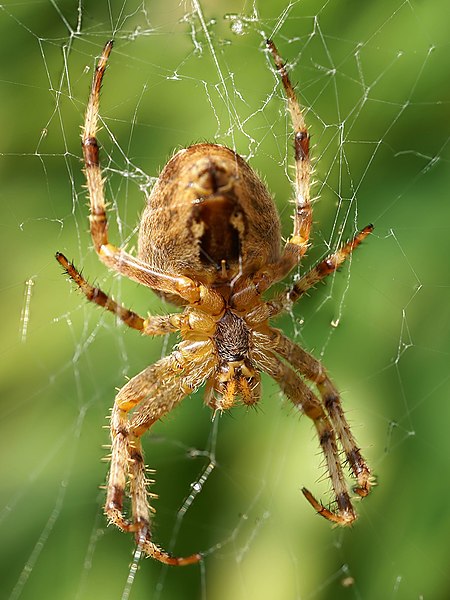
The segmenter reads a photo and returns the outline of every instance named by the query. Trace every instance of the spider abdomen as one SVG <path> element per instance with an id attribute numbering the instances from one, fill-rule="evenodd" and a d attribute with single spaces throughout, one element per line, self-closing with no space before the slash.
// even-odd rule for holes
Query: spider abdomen
<path id="1" fill-rule="evenodd" d="M 281 239 L 279 218 L 272 199 L 265 186 L 243 158 L 225 146 L 204 143 L 194 145 L 175 154 L 162 171 L 149 197 L 142 218 L 139 236 L 139 257 L 154 268 L 191 277 L 205 284 L 224 283 L 229 281 L 244 269 L 246 274 L 251 274 L 266 265 L 279 260 L 281 249 Z"/>

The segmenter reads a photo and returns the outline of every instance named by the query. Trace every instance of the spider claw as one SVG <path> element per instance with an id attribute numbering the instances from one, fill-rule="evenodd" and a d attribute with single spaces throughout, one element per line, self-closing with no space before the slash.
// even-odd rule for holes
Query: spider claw
<path id="1" fill-rule="evenodd" d="M 350 504 L 343 509 L 336 513 L 331 510 L 318 501 L 309 490 L 303 487 L 301 490 L 307 500 L 313 507 L 319 515 L 330 521 L 336 525 L 347 526 L 352 524 L 357 518 Z"/>
<path id="2" fill-rule="evenodd" d="M 363 498 L 368 496 L 370 492 L 372 487 L 377 485 L 376 478 L 368 473 L 368 475 L 365 479 L 364 477 L 362 482 L 360 482 L 353 487 L 353 491 L 360 497 Z"/>

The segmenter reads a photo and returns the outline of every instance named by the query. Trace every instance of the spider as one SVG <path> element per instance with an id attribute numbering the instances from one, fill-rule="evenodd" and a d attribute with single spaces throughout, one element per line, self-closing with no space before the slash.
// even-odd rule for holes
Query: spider
<path id="1" fill-rule="evenodd" d="M 356 480 L 354 492 L 364 498 L 372 486 L 372 476 L 344 416 L 339 393 L 321 363 L 269 324 L 271 319 L 292 306 L 310 288 L 335 271 L 374 228 L 370 224 L 281 293 L 267 301 L 261 297 L 274 283 L 287 277 L 307 251 L 312 219 L 310 188 L 311 167 L 308 130 L 285 65 L 272 40 L 266 42 L 283 85 L 294 130 L 295 168 L 294 226 L 292 235 L 282 249 L 279 215 L 265 186 L 244 159 L 226 146 L 201 142 L 179 151 L 166 164 L 148 198 L 140 224 L 137 258 L 109 242 L 104 189 L 97 138 L 100 89 L 113 42 L 107 42 L 97 65 L 88 102 L 82 134 L 85 173 L 90 204 L 90 232 L 97 255 L 108 268 L 152 289 L 160 296 L 184 309 L 179 313 L 144 318 L 122 306 L 98 288 L 89 284 L 71 262 L 59 251 L 55 257 L 88 299 L 113 313 L 127 325 L 148 336 L 178 332 L 182 339 L 173 352 L 133 377 L 117 393 L 111 415 L 111 462 L 106 489 L 105 515 L 122 531 L 133 532 L 137 544 L 148 555 L 170 566 L 197 563 L 202 557 L 199 552 L 183 558 L 174 557 L 151 540 L 152 495 L 149 491 L 140 437 L 157 421 L 175 408 L 183 399 L 205 384 L 205 402 L 215 413 L 230 409 L 239 399 L 247 406 L 255 405 L 261 397 L 260 371 L 272 377 L 293 405 L 310 418 L 315 426 L 335 496 L 335 510 L 325 506 L 303 487 L 303 495 L 319 514 L 337 525 L 349 525 L 357 518 L 343 474 L 344 459 Z M 131 517 L 125 516 L 124 497 L 127 490 L 131 503 Z"/>

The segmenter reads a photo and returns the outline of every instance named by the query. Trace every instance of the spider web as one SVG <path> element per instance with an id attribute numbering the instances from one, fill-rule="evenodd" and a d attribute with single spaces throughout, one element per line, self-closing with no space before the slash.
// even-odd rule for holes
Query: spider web
<path id="1" fill-rule="evenodd" d="M 449 441 L 447 429 L 449 380 L 449 153 L 448 12 L 445 2 L 376 1 L 367 6 L 343 0 L 250 2 L 145 2 L 130 0 L 92 2 L 47 0 L 2 4 L 1 146 L 3 251 L 1 296 L 3 301 L 1 439 L 2 443 L 0 524 L 2 597 L 13 600 L 46 596 L 62 598 L 369 598 L 445 598 L 450 592 L 447 566 Z M 347 416 L 379 483 L 371 497 L 356 505 L 361 518 L 351 530 L 334 529 L 312 511 L 299 492 L 303 484 L 326 501 L 333 499 L 310 421 L 295 415 L 272 382 L 265 378 L 263 400 L 255 412 L 238 407 L 213 423 L 199 392 L 151 430 L 144 443 L 147 462 L 157 471 L 154 540 L 178 555 L 201 550 L 206 558 L 197 566 L 174 569 L 141 558 L 129 536 L 107 527 L 101 510 L 107 465 L 101 462 L 109 436 L 103 428 L 117 385 L 170 351 L 174 340 L 143 339 L 88 303 L 61 277 L 52 255 L 61 249 L 82 269 L 87 278 L 139 313 L 165 314 L 170 308 L 137 285 L 112 276 L 96 261 L 87 230 L 86 192 L 81 171 L 79 131 L 95 60 L 107 38 L 116 41 L 103 88 L 101 145 L 112 240 L 133 250 L 144 197 L 173 150 L 206 139 L 236 148 L 265 178 L 279 208 L 286 237 L 291 227 L 292 140 L 283 94 L 262 42 L 272 36 L 288 64 L 311 131 L 315 171 L 313 245 L 299 273 L 371 221 L 376 231 L 345 267 L 276 324 L 324 362 L 341 391 Z"/>

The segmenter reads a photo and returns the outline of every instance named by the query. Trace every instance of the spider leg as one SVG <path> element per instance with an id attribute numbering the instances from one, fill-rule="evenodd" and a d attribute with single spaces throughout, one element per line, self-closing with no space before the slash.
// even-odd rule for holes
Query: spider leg
<path id="1" fill-rule="evenodd" d="M 223 308 L 223 301 L 218 294 L 202 285 L 198 284 L 188 277 L 170 275 L 154 269 L 147 264 L 109 242 L 104 185 L 99 159 L 99 148 L 96 136 L 98 129 L 100 92 L 103 78 L 112 48 L 113 42 L 109 41 L 105 46 L 97 65 L 90 94 L 81 136 L 85 168 L 85 173 L 90 202 L 90 230 L 94 247 L 100 259 L 110 268 L 133 280 L 159 291 L 178 295 L 189 302 L 208 307 L 215 314 L 219 314 Z"/>
<path id="2" fill-rule="evenodd" d="M 269 307 L 269 318 L 273 317 L 282 311 L 287 309 L 302 296 L 312 287 L 337 270 L 352 253 L 365 239 L 374 229 L 373 225 L 368 225 L 360 231 L 350 240 L 333 253 L 329 255 L 293 284 L 288 290 L 283 292 L 267 303 Z"/>
<path id="3" fill-rule="evenodd" d="M 327 466 L 335 496 L 337 505 L 337 512 L 328 509 L 315 499 L 311 493 L 303 487 L 302 491 L 306 498 L 318 513 L 334 523 L 345 526 L 351 524 L 356 518 L 347 488 L 342 468 L 334 429 L 320 402 L 314 394 L 292 369 L 269 351 L 265 350 L 261 357 L 256 357 L 259 368 L 269 374 L 279 385 L 290 401 L 313 421 Z"/>
<path id="4" fill-rule="evenodd" d="M 295 186 L 295 205 L 293 234 L 286 244 L 283 254 L 278 264 L 272 267 L 274 277 L 272 281 L 282 279 L 300 260 L 307 250 L 312 222 L 312 208 L 310 198 L 310 180 L 312 171 L 309 150 L 309 144 L 310 138 L 303 114 L 285 65 L 273 41 L 267 39 L 266 44 L 271 54 L 280 77 L 286 94 L 288 107 L 291 117 L 294 134 L 295 165 L 296 169 Z"/>
<path id="5" fill-rule="evenodd" d="M 139 331 L 145 335 L 163 335 L 180 330 L 182 315 L 178 314 L 159 316 L 149 316 L 145 319 L 122 305 L 113 300 L 110 296 L 97 287 L 92 286 L 82 275 L 70 261 L 61 253 L 57 252 L 55 257 L 67 274 L 77 285 L 88 300 L 102 307 L 106 310 L 114 314 L 121 319 L 123 323 L 130 327 Z"/>
<path id="6" fill-rule="evenodd" d="M 292 303 L 299 299 L 304 293 L 323 279 L 336 271 L 352 253 L 365 239 L 375 228 L 370 224 L 357 233 L 352 239 L 347 242 L 336 251 L 320 262 L 294 284 L 287 294 L 288 301 Z"/>
<path id="7" fill-rule="evenodd" d="M 213 368 L 211 346 L 208 341 L 202 344 L 181 343 L 179 349 L 141 372 L 130 380 L 117 394 L 111 417 L 111 465 L 108 479 L 105 512 L 111 522 L 124 531 L 134 532 L 137 544 L 150 556 L 166 564 L 180 566 L 198 562 L 202 557 L 198 553 L 182 558 L 172 556 L 152 541 L 150 531 L 150 513 L 154 510 L 149 506 L 146 473 L 140 438 L 153 424 L 178 405 L 184 397 L 199 387 L 211 374 Z M 133 519 L 131 523 L 124 515 L 123 504 L 127 482 L 128 482 Z"/>
<path id="8" fill-rule="evenodd" d="M 234 303 L 237 308 L 254 303 L 257 298 L 275 282 L 284 278 L 298 263 L 307 250 L 312 222 L 312 208 L 310 198 L 311 163 L 309 153 L 309 135 L 303 114 L 285 65 L 273 41 L 268 39 L 266 45 L 271 54 L 277 70 L 280 76 L 285 92 L 294 132 L 295 172 L 294 227 L 292 236 L 285 245 L 282 255 L 276 262 L 269 264 L 255 273 L 251 279 L 251 284 L 244 288 L 234 295 Z"/>
<path id="9" fill-rule="evenodd" d="M 285 359 L 302 375 L 315 384 L 321 396 L 323 404 L 328 413 L 329 418 L 339 439 L 353 474 L 359 485 L 353 490 L 362 497 L 367 496 L 371 489 L 372 479 L 370 470 L 360 451 L 343 411 L 338 390 L 329 378 L 325 369 L 320 362 L 281 333 L 277 332 L 277 341 L 274 350 Z"/>

